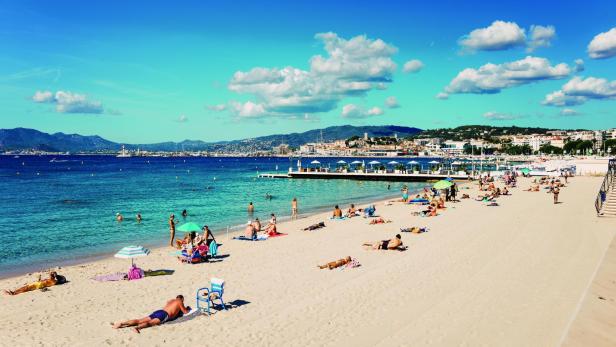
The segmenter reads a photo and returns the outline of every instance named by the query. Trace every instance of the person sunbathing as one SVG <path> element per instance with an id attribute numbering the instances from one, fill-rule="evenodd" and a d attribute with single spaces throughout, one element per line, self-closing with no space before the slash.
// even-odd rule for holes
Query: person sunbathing
<path id="1" fill-rule="evenodd" d="M 340 206 L 336 205 L 335 206 L 333 213 L 333 218 L 342 218 L 342 210 L 338 207 Z"/>
<path id="2" fill-rule="evenodd" d="M 166 322 L 174 320 L 190 311 L 190 307 L 184 306 L 184 297 L 179 294 L 176 298 L 168 301 L 162 310 L 155 311 L 147 317 L 120 322 L 112 323 L 112 327 L 115 329 L 130 327 L 134 327 L 133 330 L 138 333 L 143 329 L 154 326 L 163 324 Z"/>
<path id="3" fill-rule="evenodd" d="M 401 240 L 401 235 L 397 234 L 395 237 L 389 240 L 385 240 L 373 242 L 366 242 L 361 246 L 367 247 L 371 247 L 368 249 L 379 250 L 403 250 L 403 244 Z"/>
<path id="4" fill-rule="evenodd" d="M 13 290 L 6 290 L 3 292 L 11 296 L 27 292 L 45 288 L 66 283 L 66 279 L 64 276 L 58 275 L 55 271 L 51 271 L 49 279 L 42 280 L 40 274 L 38 280 L 38 281 L 32 283 L 21 287 L 12 291 Z"/>
<path id="5" fill-rule="evenodd" d="M 408 228 L 401 228 L 400 231 L 403 232 L 417 233 L 416 234 L 427 232 L 429 230 L 425 227 L 412 227 Z"/>
<path id="6" fill-rule="evenodd" d="M 244 236 L 247 238 L 252 239 L 256 238 L 256 235 L 257 231 L 256 231 L 254 226 L 253 223 L 248 222 L 245 229 Z"/>
<path id="7" fill-rule="evenodd" d="M 305 231 L 310 231 L 318 229 L 325 227 L 325 223 L 324 222 L 320 222 L 309 226 L 303 229 Z"/>
<path id="8" fill-rule="evenodd" d="M 255 219 L 252 223 L 253 227 L 256 233 L 257 232 L 261 231 L 262 226 L 260 221 L 259 218 L 255 218 Z"/>
<path id="9" fill-rule="evenodd" d="M 357 211 L 354 204 L 351 204 L 351 205 L 347 212 L 346 216 L 349 218 L 356 216 Z"/>
<path id="10" fill-rule="evenodd" d="M 265 233 L 270 235 L 273 234 L 277 234 L 276 225 L 276 218 L 273 212 L 271 215 L 271 218 L 268 224 L 265 228 Z"/>
<path id="11" fill-rule="evenodd" d="M 509 191 L 508 191 L 507 187 L 504 187 L 501 193 L 503 195 L 509 195 Z"/>
<path id="12" fill-rule="evenodd" d="M 461 199 L 469 199 L 470 197 L 470 195 L 465 193 L 463 194 L 462 195 Z"/>
<path id="13" fill-rule="evenodd" d="M 380 224 L 391 223 L 391 220 L 386 220 L 381 217 L 380 217 L 370 220 L 369 224 L 371 225 Z"/>
<path id="14" fill-rule="evenodd" d="M 345 265 L 351 262 L 352 260 L 350 256 L 345 257 L 347 258 L 340 259 L 336 261 L 330 262 L 326 264 L 322 265 L 318 265 L 319 269 L 323 269 L 327 268 L 331 270 Z"/>

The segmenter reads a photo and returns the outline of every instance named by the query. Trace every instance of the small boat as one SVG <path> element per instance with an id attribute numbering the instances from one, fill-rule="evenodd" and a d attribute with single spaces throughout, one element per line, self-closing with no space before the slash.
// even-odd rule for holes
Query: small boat
<path id="1" fill-rule="evenodd" d="M 126 150 L 124 145 L 122 145 L 122 148 L 118 155 L 116 157 L 120 158 L 124 158 L 131 157 L 131 154 Z"/>

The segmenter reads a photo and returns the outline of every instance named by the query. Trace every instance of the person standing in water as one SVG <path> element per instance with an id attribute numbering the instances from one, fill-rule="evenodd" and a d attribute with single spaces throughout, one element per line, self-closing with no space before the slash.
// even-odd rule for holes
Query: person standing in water
<path id="1" fill-rule="evenodd" d="M 122 222 L 124 218 L 123 217 L 121 213 L 117 213 L 116 216 L 117 223 L 118 222 Z"/>
<path id="2" fill-rule="evenodd" d="M 188 214 L 186 209 L 185 208 L 182 212 L 182 217 L 185 218 L 186 218 Z"/>
<path id="3" fill-rule="evenodd" d="M 137 213 L 136 218 L 137 222 L 140 223 L 141 223 L 142 219 L 142 217 L 140 213 Z"/>
<path id="4" fill-rule="evenodd" d="M 254 206 L 252 202 L 250 202 L 248 206 L 248 212 L 249 214 L 253 214 L 254 212 Z"/>
<path id="5" fill-rule="evenodd" d="M 292 201 L 292 219 L 297 219 L 298 211 L 297 199 L 295 196 Z"/>
<path id="6" fill-rule="evenodd" d="M 169 218 L 170 237 L 170 246 L 173 247 L 174 247 L 175 232 L 175 217 L 173 213 L 172 213 Z"/>

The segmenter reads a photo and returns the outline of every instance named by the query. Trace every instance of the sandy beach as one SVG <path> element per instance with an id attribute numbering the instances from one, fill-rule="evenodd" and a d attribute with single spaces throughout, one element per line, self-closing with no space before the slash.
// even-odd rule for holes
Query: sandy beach
<path id="1" fill-rule="evenodd" d="M 219 262 L 189 265 L 180 263 L 170 254 L 171 248 L 155 248 L 149 256 L 136 261 L 142 269 L 175 269 L 172 276 L 149 277 L 141 280 L 102 283 L 91 280 L 93 276 L 127 270 L 130 260 L 108 258 L 59 270 L 71 283 L 13 297 L 2 296 L 3 313 L 0 318 L 3 345 L 27 346 L 42 345 L 149 345 L 181 344 L 246 346 L 250 345 L 319 346 L 327 345 L 382 346 L 557 346 L 564 340 L 614 235 L 613 220 L 596 218 L 593 202 L 602 177 L 575 177 L 560 191 L 561 204 L 554 205 L 550 193 L 522 191 L 531 184 L 523 177 L 511 196 L 498 198 L 498 207 L 490 207 L 471 199 L 448 204 L 448 208 L 433 218 L 410 216 L 417 208 L 399 203 L 377 202 L 377 214 L 393 223 L 368 226 L 368 220 L 360 217 L 342 221 L 329 220 L 329 213 L 281 223 L 277 229 L 289 235 L 260 242 L 235 241 L 219 236 L 220 253 L 230 255 Z M 135 333 L 128 329 L 113 330 L 108 322 L 146 316 L 178 294 L 184 294 L 187 304 L 194 307 L 196 288 L 208 286 L 211 276 L 226 280 L 225 300 L 230 309 L 209 316 L 197 315 Z M 402 233 L 402 241 L 410 247 L 406 252 L 364 250 L 361 243 L 392 238 L 402 227 L 425 226 L 431 231 L 421 234 Z M 363 266 L 353 269 L 319 270 L 316 266 L 346 256 L 355 257 Z M 34 280 L 34 274 L 0 280 L 1 289 L 14 288 Z M 315 231 L 299 231 L 304 227 L 323 220 L 328 227 Z M 459 192 L 477 196 L 476 183 Z"/>

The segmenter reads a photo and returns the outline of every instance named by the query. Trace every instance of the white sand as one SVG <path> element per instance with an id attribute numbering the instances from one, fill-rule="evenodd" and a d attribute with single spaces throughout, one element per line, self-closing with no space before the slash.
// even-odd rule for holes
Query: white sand
<path id="1" fill-rule="evenodd" d="M 163 345 L 171 342 L 184 345 L 273 345 L 296 346 L 348 345 L 363 346 L 419 345 L 557 346 L 564 337 L 598 265 L 614 234 L 611 220 L 595 218 L 593 201 L 602 178 L 575 178 L 560 193 L 563 204 L 553 205 L 551 194 L 522 192 L 529 184 L 523 179 L 513 196 L 500 198 L 498 207 L 487 207 L 476 201 L 465 200 L 450 207 L 435 218 L 411 217 L 412 207 L 397 203 L 392 206 L 377 205 L 377 214 L 392 220 L 391 224 L 369 226 L 366 219 L 356 218 L 345 221 L 329 221 L 323 214 L 279 225 L 279 230 L 290 235 L 260 242 L 222 240 L 221 254 L 231 254 L 220 263 L 183 265 L 168 255 L 170 248 L 157 249 L 137 263 L 144 269 L 175 269 L 173 276 L 152 277 L 137 281 L 100 283 L 87 279 L 95 275 L 126 270 L 128 261 L 111 258 L 60 270 L 72 282 L 43 292 L 32 292 L 13 297 L 2 296 L 1 345 Z M 196 288 L 208 285 L 210 277 L 221 277 L 227 281 L 226 301 L 242 305 L 215 314 L 144 330 L 139 335 L 127 329 L 117 331 L 108 327 L 111 321 L 142 317 L 163 306 L 166 300 L 182 293 L 193 307 Z M 402 226 L 429 226 L 430 232 L 423 234 L 403 234 L 403 241 L 411 247 L 407 252 L 367 251 L 360 246 L 362 242 L 391 238 Z M 361 268 L 342 270 L 319 270 L 316 266 L 348 255 L 355 257 L 363 264 Z M 32 280 L 33 275 L 1 280 L 0 288 L 12 288 Z M 298 229 L 322 220 L 328 225 L 325 229 L 309 232 Z"/>

